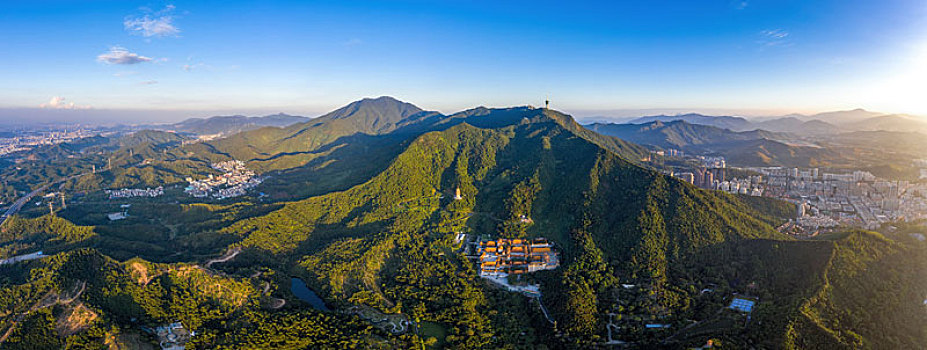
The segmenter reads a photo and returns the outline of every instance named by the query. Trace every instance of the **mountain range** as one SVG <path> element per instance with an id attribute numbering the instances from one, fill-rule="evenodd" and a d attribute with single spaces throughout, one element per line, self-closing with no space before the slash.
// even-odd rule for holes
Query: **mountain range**
<path id="1" fill-rule="evenodd" d="M 626 122 L 626 124 L 644 124 L 657 121 L 665 123 L 675 121 L 684 121 L 691 124 L 704 125 L 708 125 L 724 129 L 728 129 L 738 131 L 750 130 L 753 126 L 751 122 L 742 117 L 730 116 L 710 116 L 693 113 L 669 116 L 665 115 L 639 117 Z"/>
<path id="2" fill-rule="evenodd" d="M 787 132 L 807 136 L 830 134 L 853 131 L 900 131 L 904 132 L 913 131 L 927 133 L 927 120 L 913 116 L 897 114 L 887 114 L 859 109 L 855 110 L 828 112 L 811 115 L 794 114 L 782 117 L 749 119 L 735 116 L 711 116 L 694 113 L 675 115 L 661 115 L 640 117 L 621 122 L 621 124 L 644 124 L 656 121 L 668 122 L 681 120 L 691 124 L 706 125 L 737 131 L 763 130 L 777 132 Z"/>
<path id="3" fill-rule="evenodd" d="M 164 125 L 154 126 L 158 129 L 189 133 L 200 135 L 229 135 L 268 126 L 277 127 L 283 127 L 298 123 L 307 122 L 310 118 L 298 116 L 294 116 L 282 113 L 258 117 L 250 117 L 238 115 L 232 116 L 217 116 L 205 118 L 191 118 L 177 123 Z"/>
<path id="4" fill-rule="evenodd" d="M 179 142 L 171 133 L 145 132 L 107 155 L 120 161 L 83 181 L 125 173 L 153 179 L 218 161 L 237 159 L 267 178 L 259 190 L 269 195 L 203 203 L 179 196 L 150 200 L 133 200 L 128 219 L 111 222 L 104 214 L 119 203 L 75 203 L 50 215 L 41 207 L 14 218 L 0 233 L 0 255 L 38 248 L 53 257 L 0 268 L 0 311 L 0 331 L 8 331 L 4 348 L 58 348 L 71 343 L 87 348 L 141 339 L 140 329 L 177 322 L 198 332 L 189 345 L 204 348 L 591 348 L 616 338 L 640 348 L 684 348 L 701 346 L 709 339 L 732 348 L 915 348 L 927 341 L 927 314 L 922 311 L 923 291 L 927 290 L 927 247 L 921 242 L 852 231 L 800 242 L 774 229 L 794 216 L 795 206 L 778 200 L 703 190 L 640 164 L 650 153 L 646 147 L 582 127 L 571 116 L 542 107 L 475 108 L 446 116 L 389 97 L 359 100 L 321 117 L 284 127 L 265 127 L 206 142 Z M 543 237 L 554 243 L 560 267 L 510 279 L 515 284 L 539 283 L 539 298 L 524 298 L 480 277 L 464 242 L 480 237 L 523 239 Z M 768 142 L 779 133 L 739 132 L 678 122 L 653 121 L 650 126 L 614 127 L 626 136 L 656 135 L 668 144 L 705 145 L 722 137 L 732 142 Z M 335 313 L 309 307 L 293 295 L 293 277 L 304 281 Z M 735 296 L 757 301 L 749 317 L 728 307 Z M 101 160 L 97 152 L 68 159 Z M 409 329 L 396 319 L 415 322 Z M 135 150 L 147 150 L 142 160 Z"/>
<path id="5" fill-rule="evenodd" d="M 820 147 L 792 144 L 789 140 L 798 137 L 791 134 L 757 130 L 739 132 L 708 125 L 694 124 L 681 120 L 666 122 L 657 121 L 641 124 L 593 124 L 585 126 L 596 132 L 630 141 L 639 144 L 653 146 L 664 149 L 677 149 L 692 154 L 723 155 L 729 163 L 741 166 L 799 166 L 803 167 L 818 166 L 837 157 L 836 153 Z"/>

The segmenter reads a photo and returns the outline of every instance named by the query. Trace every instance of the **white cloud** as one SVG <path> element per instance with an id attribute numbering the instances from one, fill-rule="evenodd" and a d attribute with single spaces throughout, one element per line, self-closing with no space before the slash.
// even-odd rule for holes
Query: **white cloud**
<path id="1" fill-rule="evenodd" d="M 748 7 L 749 3 L 748 1 L 744 0 L 732 0 L 730 4 L 734 9 L 739 10 L 743 10 Z"/>
<path id="2" fill-rule="evenodd" d="M 768 29 L 760 32 L 760 38 L 758 41 L 758 43 L 768 47 L 777 46 L 789 46 L 790 44 L 789 40 L 790 33 L 782 29 Z"/>
<path id="3" fill-rule="evenodd" d="M 86 106 L 76 105 L 72 102 L 66 102 L 66 98 L 58 96 L 54 96 L 46 103 L 40 104 L 39 108 L 52 109 L 91 109 L 91 106 Z"/>
<path id="4" fill-rule="evenodd" d="M 767 37 L 775 39 L 781 39 L 785 38 L 789 36 L 789 33 L 781 29 L 774 29 L 772 30 L 765 30 L 761 31 L 761 34 Z"/>
<path id="5" fill-rule="evenodd" d="M 184 64 L 181 68 L 185 71 L 190 71 L 202 69 L 209 70 L 211 70 L 212 67 L 201 62 L 196 62 L 198 63 L 192 63 Z"/>
<path id="6" fill-rule="evenodd" d="M 101 54 L 97 57 L 97 61 L 102 63 L 111 64 L 129 65 L 151 61 L 152 58 L 143 56 L 133 53 L 122 47 L 115 46 L 110 48 L 108 52 Z"/>
<path id="7" fill-rule="evenodd" d="M 181 32 L 174 23 L 172 14 L 175 7 L 172 5 L 168 5 L 163 10 L 141 16 L 133 16 L 127 17 L 124 21 L 124 29 L 134 34 L 141 35 L 145 37 L 155 37 L 176 36 Z M 150 10 L 145 11 L 150 13 Z"/>
<path id="8" fill-rule="evenodd" d="M 153 85 L 158 83 L 158 81 L 154 80 L 151 80 L 147 81 L 143 81 L 138 84 L 142 85 Z"/>

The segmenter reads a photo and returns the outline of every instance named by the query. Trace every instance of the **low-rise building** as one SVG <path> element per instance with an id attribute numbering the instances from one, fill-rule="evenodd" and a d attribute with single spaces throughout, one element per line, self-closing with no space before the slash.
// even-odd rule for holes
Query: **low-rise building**
<path id="1" fill-rule="evenodd" d="M 481 276 L 504 277 L 510 274 L 521 274 L 543 270 L 556 269 L 559 265 L 559 259 L 550 242 L 543 238 L 538 238 L 533 240 L 521 239 L 500 239 L 481 242 L 479 247 L 480 267 Z"/>

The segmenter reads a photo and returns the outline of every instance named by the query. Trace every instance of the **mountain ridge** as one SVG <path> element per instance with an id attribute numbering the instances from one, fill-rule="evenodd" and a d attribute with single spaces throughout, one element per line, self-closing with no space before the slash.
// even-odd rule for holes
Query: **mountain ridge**
<path id="1" fill-rule="evenodd" d="M 229 135 L 245 131 L 257 129 L 263 127 L 285 127 L 294 124 L 308 121 L 310 118 L 282 113 L 278 113 L 259 117 L 250 117 L 241 115 L 202 117 L 189 118 L 180 122 L 172 124 L 152 126 L 156 129 L 191 133 L 199 135 Z"/>

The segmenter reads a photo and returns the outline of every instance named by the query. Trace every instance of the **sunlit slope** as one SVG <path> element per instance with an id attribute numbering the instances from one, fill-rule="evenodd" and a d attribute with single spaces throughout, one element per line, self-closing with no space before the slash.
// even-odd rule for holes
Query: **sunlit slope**
<path id="1" fill-rule="evenodd" d="M 855 349 L 861 348 L 886 349 L 918 348 L 927 343 L 927 307 L 923 302 L 927 292 L 927 247 L 920 241 L 908 247 L 875 233 L 865 232 L 853 232 L 833 242 L 833 252 L 823 275 L 824 282 L 818 293 L 807 299 L 800 308 L 801 314 L 790 326 L 786 345 L 797 349 L 810 348 L 832 348 Z"/>
<path id="2" fill-rule="evenodd" d="M 564 255 L 564 265 L 546 287 L 553 310 L 564 329 L 576 335 L 598 333 L 604 326 L 598 316 L 607 313 L 612 302 L 607 291 L 617 286 L 618 276 L 627 281 L 641 281 L 660 291 L 675 283 L 667 277 L 669 266 L 701 248 L 730 240 L 781 237 L 769 226 L 779 220 L 728 194 L 703 191 L 677 180 L 640 167 L 598 144 L 611 138 L 588 139 L 570 130 L 564 115 L 534 109 L 531 115 L 516 119 L 514 124 L 498 123 L 491 111 L 477 120 L 487 128 L 464 124 L 418 136 L 382 173 L 350 189 L 285 204 L 283 208 L 265 216 L 243 220 L 226 231 L 243 236 L 242 244 L 281 257 L 301 260 L 331 297 L 343 300 L 361 297 L 380 307 L 415 301 L 391 288 L 407 288 L 400 283 L 383 290 L 375 280 L 403 280 L 403 256 L 417 255 L 407 249 L 430 249 L 429 244 L 444 245 L 455 231 L 511 237 L 544 236 L 554 240 Z M 427 312 L 441 314 L 438 302 L 423 304 Z M 461 283 L 473 283 L 474 272 L 463 262 L 467 277 Z M 591 307 L 575 307 L 576 298 L 594 302 Z M 451 199 L 458 186 L 462 192 L 462 200 Z M 429 258 L 454 262 L 454 256 Z M 522 215 L 532 220 L 531 224 L 521 222 Z M 675 301 L 667 299 L 666 306 L 673 306 Z M 342 239 L 361 240 L 347 244 Z M 512 117 L 503 109 L 501 117 Z"/>
<path id="3" fill-rule="evenodd" d="M 387 97 L 357 101 L 321 117 L 285 128 L 266 128 L 242 133 L 207 143 L 186 146 L 192 158 L 209 159 L 224 159 L 233 158 L 246 161 L 249 167 L 261 173 L 274 172 L 262 189 L 273 198 L 284 199 L 305 198 L 351 187 L 366 181 L 384 170 L 389 164 L 413 139 L 427 132 L 445 130 L 459 124 L 464 123 L 483 128 L 494 128 L 521 123 L 542 114 L 544 110 L 525 107 L 494 109 L 480 107 L 449 115 L 421 110 L 414 105 Z M 585 130 L 569 117 L 553 111 L 547 111 L 550 117 L 556 119 L 562 126 L 607 148 L 630 160 L 636 161 L 649 155 L 647 150 L 640 146 L 614 138 L 600 135 Z"/>

